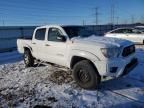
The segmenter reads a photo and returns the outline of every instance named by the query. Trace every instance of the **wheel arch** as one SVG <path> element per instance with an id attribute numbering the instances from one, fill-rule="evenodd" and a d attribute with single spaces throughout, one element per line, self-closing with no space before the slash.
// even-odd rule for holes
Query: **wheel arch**
<path id="1" fill-rule="evenodd" d="M 85 60 L 89 61 L 89 62 L 98 74 L 99 75 L 100 75 L 97 68 L 93 62 L 93 61 L 90 60 L 90 59 L 83 57 L 77 56 L 73 56 L 71 60 L 70 67 L 72 70 L 74 66 L 74 65 L 79 62 L 83 60 Z"/>
<path id="2" fill-rule="evenodd" d="M 24 45 L 24 51 L 26 50 L 30 50 L 28 51 L 32 52 L 32 48 L 30 46 L 26 45 L 25 47 Z"/>
<path id="3" fill-rule="evenodd" d="M 88 60 L 92 63 L 94 64 L 95 61 L 100 61 L 100 58 L 95 55 L 92 53 L 87 51 L 79 50 L 72 50 L 72 53 L 71 51 L 69 58 L 68 56 L 69 60 L 68 59 L 69 63 L 69 67 L 72 68 L 74 64 L 75 63 L 80 60 Z"/>

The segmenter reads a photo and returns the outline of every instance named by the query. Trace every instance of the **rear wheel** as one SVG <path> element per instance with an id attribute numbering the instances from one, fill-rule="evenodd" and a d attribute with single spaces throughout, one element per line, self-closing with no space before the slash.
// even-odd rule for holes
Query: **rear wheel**
<path id="1" fill-rule="evenodd" d="M 30 51 L 30 49 L 29 51 L 28 49 L 24 51 L 24 62 L 26 67 L 32 67 L 34 64 L 34 59 Z"/>
<path id="2" fill-rule="evenodd" d="M 83 60 L 81 61 L 76 64 L 75 65 L 73 69 L 73 76 L 75 80 L 78 84 L 79 86 L 85 89 L 87 89 L 92 90 L 97 88 L 101 80 L 101 78 L 97 71 L 93 66 L 88 60 Z"/>

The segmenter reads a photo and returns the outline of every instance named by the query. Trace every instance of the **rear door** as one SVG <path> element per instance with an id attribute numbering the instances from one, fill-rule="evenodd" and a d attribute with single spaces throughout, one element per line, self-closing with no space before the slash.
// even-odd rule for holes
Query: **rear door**
<path id="1" fill-rule="evenodd" d="M 125 29 L 117 29 L 107 34 L 107 37 L 112 37 L 116 38 L 127 39 L 125 31 Z"/>
<path id="2" fill-rule="evenodd" d="M 121 34 L 120 38 L 121 37 L 123 38 L 121 39 L 126 39 L 127 40 L 135 42 L 133 41 L 135 41 L 133 36 L 132 35 L 132 29 L 130 28 L 125 28 L 127 29 L 122 29 Z"/>
<path id="3" fill-rule="evenodd" d="M 40 28 L 36 30 L 33 37 L 32 44 L 32 50 L 34 57 L 38 58 L 36 59 L 44 60 L 44 52 L 45 48 L 44 50 L 45 42 L 46 28 Z"/>
<path id="4" fill-rule="evenodd" d="M 126 37 L 130 38 L 128 39 L 136 43 L 137 44 L 142 44 L 144 39 L 144 34 L 141 33 L 141 32 L 134 29 L 132 29 L 132 30 L 128 32 L 128 36 Z"/>

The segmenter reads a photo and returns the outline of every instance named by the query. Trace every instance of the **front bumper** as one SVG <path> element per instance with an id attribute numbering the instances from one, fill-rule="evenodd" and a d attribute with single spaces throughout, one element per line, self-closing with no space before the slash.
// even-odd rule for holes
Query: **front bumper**
<path id="1" fill-rule="evenodd" d="M 131 55 L 131 56 L 124 58 L 117 58 L 105 61 L 97 61 L 95 62 L 95 66 L 96 66 L 98 71 L 101 76 L 104 76 L 117 77 L 123 76 L 127 74 L 133 69 L 137 66 L 138 62 L 137 57 L 136 59 L 135 55 Z M 113 72 L 111 71 L 114 67 L 114 71 Z"/>

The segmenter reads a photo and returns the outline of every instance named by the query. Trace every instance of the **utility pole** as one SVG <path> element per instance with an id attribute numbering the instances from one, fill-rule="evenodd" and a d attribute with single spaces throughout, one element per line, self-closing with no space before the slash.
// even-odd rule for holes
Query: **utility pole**
<path id="1" fill-rule="evenodd" d="M 0 25 L 5 26 L 5 22 L 3 18 L 1 17 L 0 16 L 0 21 L 2 24 Z"/>
<path id="2" fill-rule="evenodd" d="M 3 26 L 5 26 L 5 21 L 3 19 L 2 22 Z"/>
<path id="3" fill-rule="evenodd" d="M 141 16 L 141 20 L 140 18 L 142 24 L 143 22 L 144 24 L 144 16 Z"/>
<path id="4" fill-rule="evenodd" d="M 95 9 L 95 19 L 96 17 L 95 22 L 97 26 L 99 23 L 99 18 L 98 20 L 99 16 L 99 11 L 98 13 L 99 9 L 97 6 Z"/>
<path id="5" fill-rule="evenodd" d="M 117 26 L 119 23 L 119 17 L 116 17 L 117 22 Z"/>
<path id="6" fill-rule="evenodd" d="M 133 15 L 131 15 L 131 23 L 134 24 L 135 23 L 135 19 Z"/>
<path id="7" fill-rule="evenodd" d="M 86 26 L 86 23 L 84 19 L 82 22 L 83 27 L 85 24 Z"/>
<path id="8" fill-rule="evenodd" d="M 128 22 L 126 18 L 124 21 L 124 24 L 128 24 Z"/>
<path id="9" fill-rule="evenodd" d="M 115 5 L 113 3 L 111 6 L 111 15 L 110 20 L 111 18 L 111 24 L 114 24 L 115 12 Z"/>

